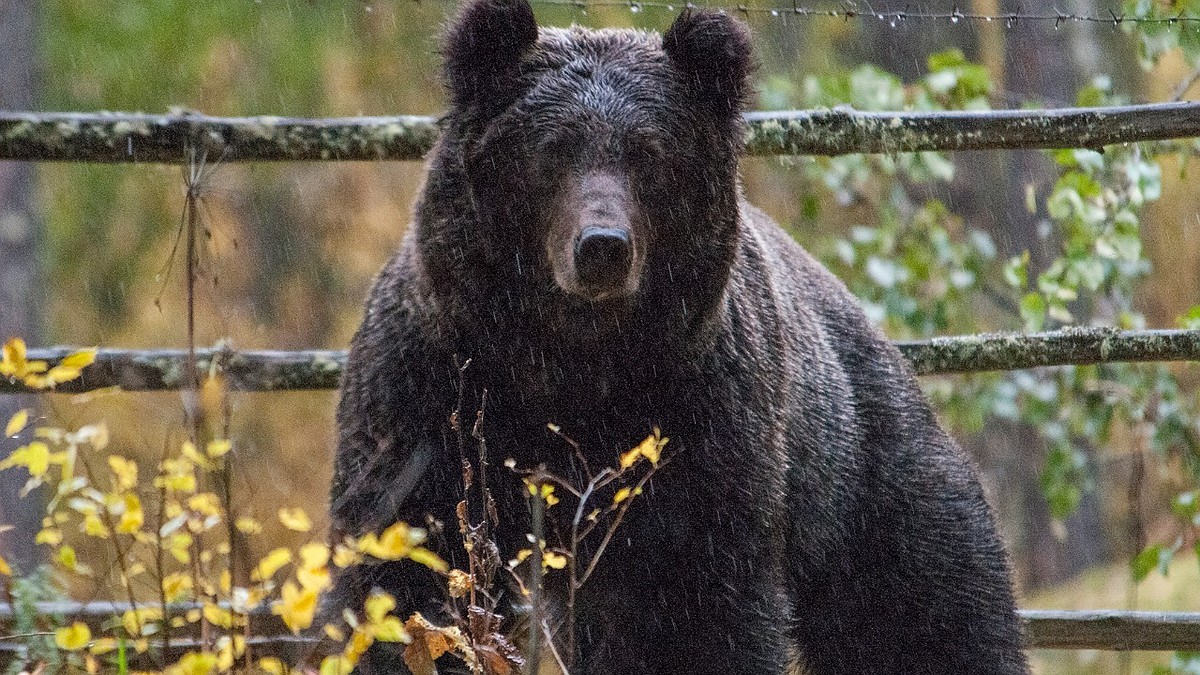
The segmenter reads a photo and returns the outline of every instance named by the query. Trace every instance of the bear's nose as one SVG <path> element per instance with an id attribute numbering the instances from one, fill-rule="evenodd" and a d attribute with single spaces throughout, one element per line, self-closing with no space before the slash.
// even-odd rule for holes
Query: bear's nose
<path id="1" fill-rule="evenodd" d="M 576 270 L 579 282 L 586 286 L 613 286 L 622 284 L 630 269 L 632 257 L 632 247 L 630 234 L 625 228 L 589 226 L 583 229 L 575 245 L 575 256 Z"/>

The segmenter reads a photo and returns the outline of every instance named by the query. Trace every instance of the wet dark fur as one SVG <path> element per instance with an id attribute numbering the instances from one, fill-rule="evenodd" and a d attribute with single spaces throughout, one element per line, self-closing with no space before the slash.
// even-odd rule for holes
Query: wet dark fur
<path id="1" fill-rule="evenodd" d="M 447 525 L 439 553 L 465 568 L 453 510 L 462 495 L 458 444 L 448 425 L 461 382 L 455 363 L 471 359 L 463 384 L 468 417 L 488 390 L 485 433 L 493 460 L 488 476 L 502 519 L 497 535 L 505 559 L 525 544 L 529 512 L 518 479 L 500 465 L 504 457 L 582 479 L 568 445 L 545 429 L 550 421 L 581 443 L 592 467 L 609 466 L 658 425 L 675 457 L 638 500 L 579 600 L 576 673 L 783 673 L 796 652 L 811 673 L 1026 673 L 1004 551 L 974 471 L 929 410 L 904 359 L 870 324 L 846 289 L 762 213 L 741 200 L 737 169 L 750 60 L 748 35 L 738 22 L 718 14 L 688 12 L 666 33 L 537 29 L 523 0 L 485 0 L 467 6 L 446 39 L 447 79 L 453 99 L 411 230 L 375 285 L 344 378 L 332 510 L 334 534 L 368 532 L 400 519 L 422 525 L 430 514 Z M 647 259 L 636 294 L 593 304 L 556 287 L 543 240 L 550 220 L 573 207 L 560 187 L 592 170 L 622 176 L 647 223 Z M 357 606 L 374 585 L 398 595 L 401 615 L 417 610 L 439 617 L 445 583 L 415 563 L 351 568 L 338 575 L 334 606 Z M 398 667 L 394 654 L 375 649 L 363 669 L 382 673 Z M 561 530 L 575 505 L 564 502 L 547 514 Z M 561 587 L 550 584 L 552 606 L 562 607 Z"/>

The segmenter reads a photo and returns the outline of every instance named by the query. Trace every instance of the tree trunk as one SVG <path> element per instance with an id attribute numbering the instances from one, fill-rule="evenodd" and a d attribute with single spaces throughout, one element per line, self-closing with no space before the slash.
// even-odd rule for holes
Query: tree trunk
<path id="1" fill-rule="evenodd" d="M 0 162 L 0 340 L 20 336 L 31 345 L 38 345 L 42 338 L 38 310 L 39 300 L 42 295 L 42 281 L 37 253 L 40 233 L 33 206 L 34 181 L 33 164 L 20 162 Z M 0 59 L 0 109 L 29 110 L 35 106 L 38 76 L 35 22 L 36 1 L 30 0 L 0 0 L 0 45 L 4 45 L 4 57 Z M 33 538 L 40 526 L 42 502 L 32 495 L 23 500 L 18 495 L 27 477 L 22 469 L 0 472 L 0 523 L 13 525 L 14 529 L 0 535 L 0 552 L 19 573 L 28 573 L 40 559 Z M 32 396 L 0 395 L 0 425 L 5 424 L 18 409 L 35 407 L 36 402 Z M 0 456 L 7 456 L 17 445 L 16 440 L 0 440 Z"/>

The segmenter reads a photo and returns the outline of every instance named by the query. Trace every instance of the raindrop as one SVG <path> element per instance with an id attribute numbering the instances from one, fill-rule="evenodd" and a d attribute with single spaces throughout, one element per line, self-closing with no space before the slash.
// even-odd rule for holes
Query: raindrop
<path id="1" fill-rule="evenodd" d="M 772 17 L 778 17 L 779 15 L 779 11 L 775 9 L 772 9 L 770 13 Z"/>
<path id="2" fill-rule="evenodd" d="M 367 4 L 364 8 L 365 12 L 369 14 L 373 12 L 373 6 Z"/>
<path id="3" fill-rule="evenodd" d="M 630 5 L 630 9 L 631 13 L 636 13 L 640 12 L 640 5 L 639 5 L 635 3 L 631 3 Z"/>
<path id="4" fill-rule="evenodd" d="M 890 24 L 889 24 L 891 28 L 896 28 L 897 24 L 897 20 L 893 17 L 890 21 Z"/>
<path id="5" fill-rule="evenodd" d="M 666 8 L 669 12 L 671 12 L 675 11 L 675 9 L 674 5 L 668 4 Z"/>
<path id="6" fill-rule="evenodd" d="M 951 22 L 955 24 L 959 23 L 959 16 L 955 15 L 951 17 Z"/>

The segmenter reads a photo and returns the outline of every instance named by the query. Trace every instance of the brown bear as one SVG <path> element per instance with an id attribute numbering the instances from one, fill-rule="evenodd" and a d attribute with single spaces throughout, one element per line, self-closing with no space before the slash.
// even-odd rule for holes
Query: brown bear
<path id="1" fill-rule="evenodd" d="M 487 407 L 482 432 L 495 462 L 483 468 L 500 516 L 494 535 L 504 559 L 528 545 L 529 511 L 521 480 L 498 461 L 506 457 L 574 479 L 587 479 L 582 464 L 605 467 L 657 427 L 669 438 L 674 458 L 645 486 L 577 600 L 573 675 L 617 673 L 761 674 L 786 672 L 798 662 L 811 674 L 1027 673 L 1004 549 L 972 465 L 939 425 L 905 360 L 868 320 L 846 288 L 743 197 L 737 174 L 753 63 L 748 29 L 721 12 L 687 9 L 664 35 L 633 30 L 539 29 L 527 0 L 474 0 L 454 20 L 443 47 L 450 103 L 411 227 L 376 283 L 351 349 L 337 418 L 339 434 L 331 512 L 335 538 L 377 530 L 395 521 L 446 524 L 437 551 L 454 565 L 465 566 L 454 507 L 463 497 L 460 448 L 449 417 Z M 420 564 L 401 562 L 351 567 L 337 576 L 333 607 L 358 607 L 374 587 L 396 595 L 402 617 L 415 610 L 444 619 L 445 582 Z M 359 664 L 367 672 L 406 672 L 395 656 L 380 647 Z M 547 532 L 563 531 L 573 504 L 547 510 Z M 547 607 L 563 607 L 562 590 L 549 576 Z M 550 422 L 579 444 L 578 453 L 545 428 Z"/>

